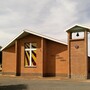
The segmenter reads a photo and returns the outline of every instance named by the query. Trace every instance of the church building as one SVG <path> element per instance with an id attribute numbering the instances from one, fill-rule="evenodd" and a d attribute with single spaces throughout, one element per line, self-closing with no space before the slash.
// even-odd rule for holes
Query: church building
<path id="1" fill-rule="evenodd" d="M 76 26 L 73 27 L 67 30 L 68 40 L 68 44 L 58 40 L 41 34 L 27 30 L 22 31 L 22 32 L 5 46 L 2 49 L 2 74 L 4 75 L 8 75 L 25 76 L 32 76 L 51 77 L 62 77 L 76 79 L 86 79 L 89 77 L 90 67 L 89 65 L 90 61 L 88 55 L 88 32 L 90 32 L 90 29 L 76 25 Z M 74 38 L 74 34 L 76 37 L 78 38 Z"/>

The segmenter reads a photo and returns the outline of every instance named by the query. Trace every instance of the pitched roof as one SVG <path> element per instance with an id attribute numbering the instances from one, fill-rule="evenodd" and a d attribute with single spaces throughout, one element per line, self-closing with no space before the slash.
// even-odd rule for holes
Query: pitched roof
<path id="1" fill-rule="evenodd" d="M 68 44 L 66 43 L 61 41 L 50 37 L 45 35 L 40 34 L 26 29 L 24 30 L 18 35 L 14 38 L 5 46 L 0 50 L 3 50 L 8 47 L 12 46 L 15 42 L 15 40 L 19 39 L 28 35 L 31 34 L 44 38 L 52 41 L 66 45 Z"/>
<path id="2" fill-rule="evenodd" d="M 75 26 L 67 30 L 66 32 L 82 32 L 86 31 L 90 32 L 90 29 L 88 28 L 77 25 L 75 25 Z"/>

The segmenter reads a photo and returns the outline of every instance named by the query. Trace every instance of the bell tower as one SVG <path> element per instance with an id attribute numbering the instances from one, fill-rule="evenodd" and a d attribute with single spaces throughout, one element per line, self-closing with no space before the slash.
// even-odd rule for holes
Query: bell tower
<path id="1" fill-rule="evenodd" d="M 90 32 L 90 30 L 87 28 L 79 26 L 77 26 L 77 25 L 73 27 L 68 30 L 67 29 L 68 37 L 68 58 L 69 66 L 68 64 L 69 69 L 68 70 L 68 74 L 69 78 L 76 79 L 87 79 L 88 75 L 88 32 Z"/>

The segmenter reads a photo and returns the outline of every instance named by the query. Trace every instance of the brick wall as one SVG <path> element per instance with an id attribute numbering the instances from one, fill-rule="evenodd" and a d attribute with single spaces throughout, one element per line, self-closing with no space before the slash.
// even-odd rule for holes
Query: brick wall
<path id="1" fill-rule="evenodd" d="M 29 35 L 23 38 L 18 39 L 20 40 L 15 41 L 15 45 L 10 47 L 7 49 L 3 50 L 3 73 L 11 74 L 14 73 L 12 74 L 23 75 L 28 75 L 28 76 L 32 75 L 39 76 L 37 75 L 42 76 L 53 76 L 60 75 L 58 76 L 64 75 L 62 76 L 67 76 L 68 72 L 68 62 L 67 57 L 68 59 L 67 52 L 67 45 L 65 45 L 51 41 L 34 35 L 30 34 Z M 30 43 L 34 42 L 37 43 L 37 49 L 36 53 L 37 53 L 36 61 L 37 65 L 36 67 L 25 67 L 24 64 L 24 44 L 28 42 L 32 42 Z"/>
<path id="2" fill-rule="evenodd" d="M 86 75 L 87 71 L 87 67 L 85 55 L 86 55 L 85 50 L 86 50 L 85 46 L 85 42 L 83 38 L 82 40 L 71 40 L 70 43 L 70 55 L 71 69 L 71 78 L 76 78 L 83 79 L 87 77 Z M 78 49 L 77 47 L 78 45 Z"/>
<path id="3" fill-rule="evenodd" d="M 5 74 L 14 74 L 15 76 L 16 72 L 16 63 L 15 50 L 15 45 L 12 46 L 6 49 L 2 52 L 2 73 Z"/>
<path id="4" fill-rule="evenodd" d="M 41 42 L 41 38 L 33 35 L 28 35 L 30 36 L 26 36 L 26 37 L 19 40 L 20 46 L 19 45 L 20 49 L 19 51 L 20 55 L 19 55 L 21 59 L 21 72 L 20 70 L 21 75 L 32 75 L 30 74 L 35 75 L 42 75 L 42 69 L 43 71 L 42 66 L 42 61 L 43 63 L 42 58 L 42 51 Z M 37 65 L 35 68 L 33 67 L 34 68 L 30 67 L 25 67 L 24 64 L 24 43 L 26 43 L 27 42 L 33 42 L 37 43 L 37 49 L 36 54 L 37 52 L 37 56 L 36 60 L 38 61 L 36 61 Z"/>
<path id="5" fill-rule="evenodd" d="M 46 64 L 46 69 L 48 76 L 62 76 L 60 75 L 65 76 L 69 75 L 68 74 L 68 63 L 67 59 L 68 61 L 67 56 L 68 58 L 67 53 L 67 46 L 62 44 L 58 43 L 48 40 L 47 41 L 47 58 L 46 62 L 47 66 Z"/>

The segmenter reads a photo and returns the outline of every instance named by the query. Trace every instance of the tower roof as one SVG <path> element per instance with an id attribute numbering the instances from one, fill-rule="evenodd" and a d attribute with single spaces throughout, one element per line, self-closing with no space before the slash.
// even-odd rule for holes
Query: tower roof
<path id="1" fill-rule="evenodd" d="M 88 28 L 76 25 L 75 26 L 66 31 L 67 32 L 82 32 L 86 31 L 90 32 L 90 29 Z"/>

